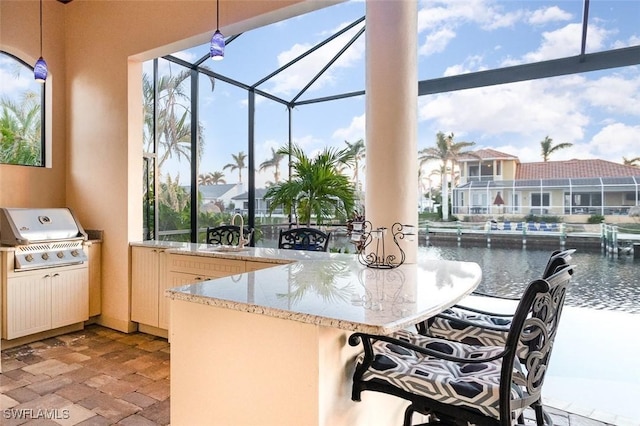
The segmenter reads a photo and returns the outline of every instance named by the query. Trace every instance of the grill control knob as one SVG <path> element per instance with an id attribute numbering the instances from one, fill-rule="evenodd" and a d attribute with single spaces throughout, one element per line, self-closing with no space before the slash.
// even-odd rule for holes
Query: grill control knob
<path id="1" fill-rule="evenodd" d="M 41 256 L 42 259 L 44 260 L 48 260 L 49 256 L 48 253 L 43 253 Z"/>
<path id="2" fill-rule="evenodd" d="M 25 257 L 25 260 L 28 262 L 32 262 L 33 260 L 33 256 L 31 254 L 27 254 Z"/>
<path id="3" fill-rule="evenodd" d="M 71 251 L 71 255 L 74 257 L 80 256 L 79 255 L 79 254 L 78 250 L 75 250 L 75 249 Z"/>
<path id="4" fill-rule="evenodd" d="M 58 252 L 57 255 L 57 257 L 61 259 L 64 258 L 64 252 Z"/>

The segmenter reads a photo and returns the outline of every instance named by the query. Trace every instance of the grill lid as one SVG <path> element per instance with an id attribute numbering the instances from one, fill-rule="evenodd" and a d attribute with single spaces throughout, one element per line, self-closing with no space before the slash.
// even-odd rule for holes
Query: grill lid
<path id="1" fill-rule="evenodd" d="M 75 240 L 79 239 L 86 240 L 87 235 L 69 208 L 44 208 L 40 209 L 18 208 L 0 208 L 0 243 L 12 246 L 54 241 Z"/>

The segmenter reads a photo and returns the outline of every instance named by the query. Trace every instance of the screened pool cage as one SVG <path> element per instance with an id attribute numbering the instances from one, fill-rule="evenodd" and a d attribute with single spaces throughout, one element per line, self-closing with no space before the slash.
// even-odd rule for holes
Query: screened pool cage
<path id="1" fill-rule="evenodd" d="M 452 215 L 487 215 L 491 216 L 512 215 L 564 216 L 571 215 L 626 215 L 631 207 L 640 204 L 640 175 L 631 177 L 579 178 L 500 181 L 472 181 L 453 189 Z"/>
<path id="2" fill-rule="evenodd" d="M 255 143 L 255 109 L 256 95 L 285 106 L 288 112 L 288 143 L 292 144 L 293 110 L 300 106 L 366 95 L 364 90 L 311 99 L 300 98 L 319 77 L 365 32 L 365 17 L 363 16 L 311 48 L 278 69 L 253 83 L 245 83 L 215 72 L 203 65 L 208 58 L 208 54 L 192 63 L 173 55 L 165 55 L 164 59 L 190 70 L 192 122 L 198 123 L 198 75 L 208 76 L 213 85 L 217 80 L 247 91 L 248 119 L 247 161 L 248 178 L 247 199 L 241 210 L 248 216 L 247 225 L 255 228 L 259 204 L 266 204 L 257 196 L 255 182 L 256 160 L 254 151 Z M 453 214 L 483 213 L 487 214 L 514 213 L 524 214 L 538 210 L 554 214 L 583 211 L 590 212 L 624 211 L 630 204 L 638 202 L 638 177 L 627 181 L 565 179 L 561 181 L 491 182 L 476 182 L 454 189 Z M 640 64 L 640 45 L 591 53 L 585 51 L 588 23 L 589 0 L 584 0 L 581 44 L 577 46 L 575 56 L 418 81 L 418 96 L 422 96 L 468 89 L 630 66 Z M 342 49 L 326 63 L 302 90 L 289 99 L 283 99 L 260 88 L 275 76 L 349 30 L 358 27 L 357 32 L 347 40 Z M 190 230 L 163 229 L 160 219 L 157 195 L 158 178 L 157 161 L 146 162 L 146 181 L 145 239 L 166 239 L 185 238 L 187 233 L 191 242 L 197 242 L 202 233 L 197 207 L 190 210 Z M 191 171 L 189 197 L 191 206 L 198 206 L 197 160 L 193 158 L 198 150 L 198 132 L 195 126 L 191 134 Z M 147 159 L 155 159 L 157 152 L 157 135 L 153 134 L 155 152 L 145 154 Z M 227 48 L 233 49 L 232 43 L 241 33 L 226 39 Z M 159 78 L 155 59 L 153 81 L 156 87 Z M 504 204 L 493 204 L 499 192 Z M 159 118 L 154 116 L 155 124 Z"/>

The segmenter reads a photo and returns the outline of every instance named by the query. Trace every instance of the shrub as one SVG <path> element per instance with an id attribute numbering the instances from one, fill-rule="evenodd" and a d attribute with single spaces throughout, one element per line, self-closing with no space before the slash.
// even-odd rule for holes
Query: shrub
<path id="1" fill-rule="evenodd" d="M 605 219 L 603 215 L 599 214 L 593 214 L 588 218 L 587 222 L 590 224 L 598 224 L 602 223 Z"/>
<path id="2" fill-rule="evenodd" d="M 562 223 L 564 219 L 560 216 L 542 215 L 540 216 L 532 214 L 529 214 L 523 218 L 523 222 L 535 222 L 558 223 Z"/>

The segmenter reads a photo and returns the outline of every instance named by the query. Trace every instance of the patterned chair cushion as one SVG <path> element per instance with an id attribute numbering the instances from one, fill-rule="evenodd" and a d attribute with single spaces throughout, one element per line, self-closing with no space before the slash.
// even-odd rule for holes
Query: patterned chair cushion
<path id="1" fill-rule="evenodd" d="M 436 316 L 427 331 L 429 336 L 460 342 L 470 345 L 497 346 L 505 346 L 508 333 L 512 320 L 507 317 L 481 314 L 456 308 L 451 308 L 446 310 L 440 315 Z M 521 362 L 524 362 L 524 357 L 526 357 L 527 350 L 522 343 L 518 344 L 517 354 Z M 473 323 L 479 326 L 471 325 L 456 321 L 456 319 Z M 482 328 L 488 325 L 494 329 Z M 496 330 L 495 328 L 499 328 L 502 330 Z"/>
<path id="2" fill-rule="evenodd" d="M 495 316 L 485 314 L 481 314 L 457 308 L 451 308 L 446 310 L 440 315 L 435 317 L 432 323 L 429 327 L 429 336 L 438 337 L 450 340 L 462 342 L 471 345 L 500 346 L 505 345 L 508 332 L 511 325 L 511 319 L 507 317 Z M 473 326 L 455 321 L 456 319 L 471 322 L 472 322 L 480 327 Z M 485 326 L 502 329 L 500 331 L 492 329 L 481 328 Z M 446 318 L 450 316 L 453 320 Z"/>
<path id="3" fill-rule="evenodd" d="M 443 403 L 468 407 L 495 418 L 499 418 L 499 398 L 501 359 L 483 363 L 457 363 L 436 358 L 409 350 L 393 343 L 377 341 L 373 344 L 375 356 L 372 366 L 363 374 L 363 380 L 372 380 L 383 381 L 408 392 L 425 396 Z M 470 358 L 487 357 L 499 354 L 504 348 L 493 346 L 476 346 L 420 335 L 406 331 L 398 331 L 391 336 L 419 346 L 440 351 L 458 357 Z M 512 389 L 512 399 L 523 396 L 522 388 L 514 385 Z M 360 355 L 356 362 L 361 362 L 364 355 Z"/>

